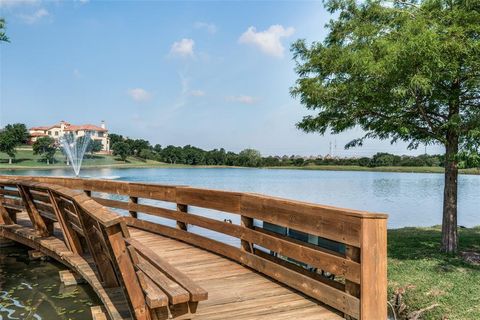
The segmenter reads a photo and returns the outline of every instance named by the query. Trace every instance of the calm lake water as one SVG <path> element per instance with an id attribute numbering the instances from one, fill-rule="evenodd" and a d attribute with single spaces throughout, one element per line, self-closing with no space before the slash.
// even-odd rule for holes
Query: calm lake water
<path id="1" fill-rule="evenodd" d="M 91 319 L 90 306 L 102 304 L 88 285 L 81 285 L 65 287 L 61 285 L 58 272 L 67 268 L 53 261 L 29 261 L 26 247 L 18 245 L 14 247 L 0 248 L 0 319 L 45 320 L 67 319 L 76 320 Z"/>
<path id="2" fill-rule="evenodd" d="M 255 192 L 322 204 L 389 214 L 389 228 L 397 228 L 409 226 L 429 226 L 441 224 L 443 193 L 443 174 L 437 174 L 328 171 L 223 168 L 144 168 L 140 169 L 88 169 L 82 171 L 81 175 L 86 177 L 194 186 L 226 190 Z M 461 175 L 459 179 L 459 224 L 468 227 L 480 225 L 480 175 Z M 5 174 L 72 176 L 71 170 L 26 170 L 20 171 L 0 172 Z"/>

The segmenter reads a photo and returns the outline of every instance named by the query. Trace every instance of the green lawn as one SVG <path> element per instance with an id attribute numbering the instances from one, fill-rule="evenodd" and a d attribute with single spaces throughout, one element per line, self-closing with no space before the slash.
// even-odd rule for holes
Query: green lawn
<path id="1" fill-rule="evenodd" d="M 395 172 L 418 173 L 444 173 L 444 168 L 440 167 L 405 167 L 401 166 L 383 167 L 371 167 L 353 166 L 347 165 L 343 166 L 339 165 L 309 165 L 305 166 L 290 166 L 270 167 L 267 168 L 271 169 L 287 169 L 310 170 L 316 170 L 339 171 L 359 171 L 382 172 Z M 461 169 L 460 172 L 462 174 L 480 174 L 480 168 L 473 168 L 469 169 Z"/>
<path id="2" fill-rule="evenodd" d="M 404 300 L 409 312 L 422 309 L 438 303 L 440 305 L 425 313 L 421 319 L 444 319 L 473 320 L 480 319 L 480 266 L 467 263 L 457 256 L 450 256 L 439 253 L 439 245 L 441 237 L 440 228 L 407 228 L 388 231 L 388 254 L 389 260 L 388 265 L 389 295 L 401 287 L 405 290 Z M 480 253 L 480 227 L 470 229 L 460 229 L 460 251 L 472 250 Z"/>
<path id="3" fill-rule="evenodd" d="M 11 166 L 8 163 L 8 157 L 5 153 L 0 153 L 0 169 L 26 169 L 30 168 L 37 169 L 35 168 L 41 169 L 66 167 L 65 158 L 60 152 L 57 152 L 55 159 L 55 163 L 48 165 L 43 161 L 41 161 L 39 156 L 33 154 L 32 150 L 24 149 L 17 150 L 16 158 Z M 155 166 L 161 166 L 166 164 L 150 160 L 145 161 L 134 157 L 129 157 L 126 162 L 122 161 L 116 157 L 109 155 L 86 155 L 83 163 L 83 167 L 132 167 Z"/>

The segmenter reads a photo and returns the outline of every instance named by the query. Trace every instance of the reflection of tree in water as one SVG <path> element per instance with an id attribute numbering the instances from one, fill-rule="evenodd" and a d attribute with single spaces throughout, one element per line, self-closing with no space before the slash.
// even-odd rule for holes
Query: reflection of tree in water
<path id="1" fill-rule="evenodd" d="M 372 183 L 374 195 L 375 197 L 388 198 L 392 196 L 393 195 L 400 194 L 401 192 L 401 183 L 400 179 L 396 179 L 386 178 L 384 179 L 374 179 Z"/>

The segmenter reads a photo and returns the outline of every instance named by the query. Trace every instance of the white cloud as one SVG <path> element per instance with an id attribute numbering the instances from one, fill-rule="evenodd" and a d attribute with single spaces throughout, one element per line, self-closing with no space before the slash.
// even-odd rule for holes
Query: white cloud
<path id="1" fill-rule="evenodd" d="M 281 25 L 272 25 L 266 30 L 257 32 L 255 27 L 251 26 L 241 35 L 238 41 L 242 44 L 249 44 L 257 47 L 263 52 L 269 55 L 277 57 L 283 57 L 284 48 L 281 42 L 282 38 L 291 36 L 296 30 L 292 27 L 285 28 Z"/>
<path id="2" fill-rule="evenodd" d="M 192 96 L 199 97 L 205 96 L 207 94 L 202 90 L 193 90 L 188 93 Z"/>
<path id="3" fill-rule="evenodd" d="M 49 16 L 49 12 L 45 9 L 44 8 L 40 8 L 31 14 L 23 14 L 18 16 L 26 23 L 29 24 L 33 24 L 39 21 L 43 18 Z"/>
<path id="4" fill-rule="evenodd" d="M 41 1 L 37 0 L 0 0 L 0 7 L 12 7 L 26 5 L 32 5 L 37 4 Z"/>
<path id="5" fill-rule="evenodd" d="M 253 104 L 257 102 L 258 100 L 258 98 L 251 96 L 244 95 L 240 95 L 238 96 L 227 96 L 226 99 L 227 101 L 232 102 L 236 102 L 244 104 Z"/>
<path id="6" fill-rule="evenodd" d="M 211 23 L 201 22 L 196 22 L 194 26 L 195 28 L 200 29 L 204 29 L 211 34 L 215 34 L 217 32 L 217 28 L 215 24 Z"/>
<path id="7" fill-rule="evenodd" d="M 194 54 L 194 49 L 193 51 L 194 44 L 194 40 L 185 38 L 181 40 L 173 43 L 170 53 L 173 55 L 176 55 L 184 57 L 193 56 Z"/>
<path id="8" fill-rule="evenodd" d="M 132 99 L 138 102 L 144 102 L 150 100 L 151 96 L 151 94 L 144 89 L 140 88 L 139 88 L 128 89 L 127 93 Z"/>

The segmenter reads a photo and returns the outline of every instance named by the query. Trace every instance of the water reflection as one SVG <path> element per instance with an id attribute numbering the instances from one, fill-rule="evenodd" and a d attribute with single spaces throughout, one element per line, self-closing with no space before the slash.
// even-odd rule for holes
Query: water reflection
<path id="1" fill-rule="evenodd" d="M 53 261 L 29 261 L 27 253 L 27 249 L 19 245 L 14 247 L 0 248 L 0 320 L 14 319 L 25 320 L 72 320 L 91 319 L 90 306 L 99 305 L 100 301 L 88 285 L 83 285 L 64 287 L 60 282 L 58 272 L 67 268 Z"/>

